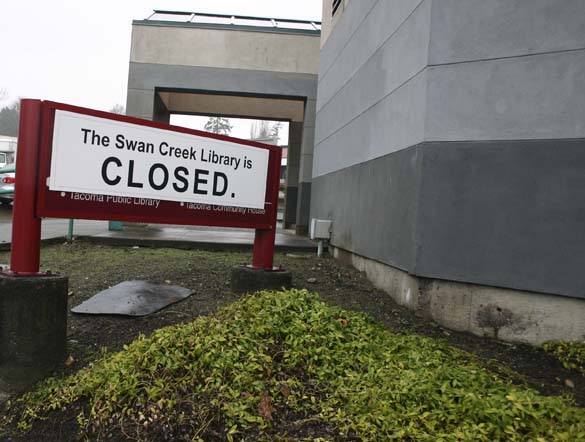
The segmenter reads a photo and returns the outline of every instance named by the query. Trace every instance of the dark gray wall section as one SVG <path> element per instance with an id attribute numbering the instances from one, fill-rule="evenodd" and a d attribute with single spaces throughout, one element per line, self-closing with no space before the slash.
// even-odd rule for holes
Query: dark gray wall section
<path id="1" fill-rule="evenodd" d="M 585 140 L 426 143 L 315 178 L 312 189 L 312 217 L 333 220 L 332 245 L 401 269 L 418 276 L 502 287 L 581 298 L 585 297 Z"/>
<path id="2" fill-rule="evenodd" d="M 585 298 L 585 273 L 583 269 L 585 261 L 585 140 L 547 141 L 431 143 L 423 147 L 423 176 L 420 193 L 417 243 L 420 247 L 414 273 L 421 276 L 475 283 Z"/>
<path id="3" fill-rule="evenodd" d="M 415 227 L 415 217 L 420 167 L 420 158 L 417 147 L 413 147 L 328 174 L 313 179 L 311 211 L 311 217 L 333 220 L 333 233 L 331 243 L 336 246 L 407 271 L 413 268 L 415 245 L 414 241 Z"/>

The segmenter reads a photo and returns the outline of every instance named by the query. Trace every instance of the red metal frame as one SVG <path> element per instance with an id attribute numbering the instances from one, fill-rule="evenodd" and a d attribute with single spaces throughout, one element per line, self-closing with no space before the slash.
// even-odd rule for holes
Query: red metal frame
<path id="1" fill-rule="evenodd" d="M 15 275 L 33 275 L 39 273 L 40 257 L 41 221 L 35 214 L 36 181 L 38 160 L 38 151 L 41 123 L 41 100 L 36 100 L 25 99 L 21 101 L 20 112 L 19 132 L 16 168 L 19 172 L 19 178 L 15 185 L 12 233 L 11 256 L 11 273 Z"/>
<path id="2" fill-rule="evenodd" d="M 15 193 L 11 269 L 11 274 L 36 274 L 39 270 L 40 236 L 41 217 L 107 220 L 115 219 L 120 221 L 249 228 L 255 229 L 255 236 L 252 265 L 256 269 L 273 270 L 273 259 L 276 225 L 281 154 L 280 147 L 170 125 L 161 123 L 54 102 L 34 100 L 22 100 L 17 165 L 18 172 Z M 55 192 L 48 189 L 47 182 L 50 172 L 55 110 L 67 111 L 85 115 L 226 141 L 268 150 L 269 158 L 264 213 L 242 214 L 221 211 L 221 206 L 210 206 L 195 209 L 188 203 L 161 201 L 157 209 L 146 206 L 131 206 L 104 202 L 75 200 L 69 192 Z"/>

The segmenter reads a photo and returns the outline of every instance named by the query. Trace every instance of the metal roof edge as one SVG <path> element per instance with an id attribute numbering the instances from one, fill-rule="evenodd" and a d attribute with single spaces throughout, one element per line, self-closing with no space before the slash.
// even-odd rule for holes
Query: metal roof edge
<path id="1" fill-rule="evenodd" d="M 132 25 L 163 27 L 172 27 L 195 28 L 207 29 L 241 31 L 268 33 L 279 34 L 303 35 L 308 36 L 318 37 L 322 34 L 320 30 L 309 30 L 286 28 L 270 27 L 257 27 L 253 26 L 216 24 L 207 23 L 175 22 L 151 20 L 133 20 Z"/>

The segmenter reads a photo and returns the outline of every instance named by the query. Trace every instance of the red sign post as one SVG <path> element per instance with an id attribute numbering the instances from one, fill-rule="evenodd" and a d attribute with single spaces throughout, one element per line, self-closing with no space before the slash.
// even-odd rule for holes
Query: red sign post
<path id="1" fill-rule="evenodd" d="M 19 173 L 18 179 L 15 183 L 15 194 L 13 214 L 13 223 L 11 253 L 11 272 L 15 275 L 33 275 L 39 273 L 40 261 L 41 220 L 37 217 L 35 208 L 39 147 L 39 142 L 41 123 L 41 104 L 39 100 L 24 99 L 21 101 L 18 146 L 18 153 L 16 163 L 16 168 Z"/>
<path id="2" fill-rule="evenodd" d="M 21 109 L 14 208 L 12 250 L 10 275 L 38 275 L 42 217 L 86 219 L 248 228 L 255 229 L 252 268 L 272 272 L 275 237 L 281 153 L 278 147 L 125 116 L 47 101 L 24 99 L 21 103 Z"/>

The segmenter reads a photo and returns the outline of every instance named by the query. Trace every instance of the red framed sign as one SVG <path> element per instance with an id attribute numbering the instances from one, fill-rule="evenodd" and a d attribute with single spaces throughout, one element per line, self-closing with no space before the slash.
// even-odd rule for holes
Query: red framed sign
<path id="1" fill-rule="evenodd" d="M 273 226 L 276 213 L 281 152 L 279 147 L 109 113 L 52 102 L 43 102 L 38 181 L 37 216 L 48 217 L 212 226 L 269 229 Z"/>
<path id="2" fill-rule="evenodd" d="M 47 217 L 249 228 L 256 229 L 252 267 L 272 271 L 281 156 L 279 147 L 60 103 L 27 99 L 21 101 L 21 111 L 16 176 L 11 267 L 11 274 L 38 274 L 39 268 L 41 218 Z"/>

